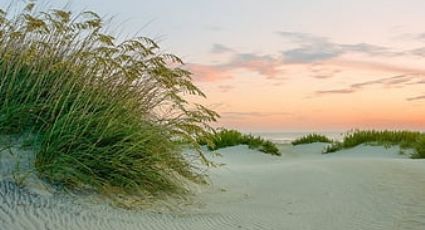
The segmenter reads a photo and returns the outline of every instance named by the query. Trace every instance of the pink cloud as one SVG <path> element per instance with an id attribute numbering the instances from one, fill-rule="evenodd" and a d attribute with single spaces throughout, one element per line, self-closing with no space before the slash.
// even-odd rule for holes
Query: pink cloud
<path id="1" fill-rule="evenodd" d="M 228 74 L 228 70 L 215 66 L 206 65 L 198 64 L 188 64 L 188 66 L 189 70 L 193 73 L 195 81 L 201 81 L 210 82 L 224 80 L 229 79 L 232 77 Z"/>
<path id="2" fill-rule="evenodd" d="M 246 69 L 253 72 L 256 72 L 267 77 L 268 78 L 273 78 L 280 73 L 279 67 L 283 65 L 284 64 L 276 60 L 255 59 L 245 62 L 239 63 L 236 65 L 234 65 L 234 68 L 241 68 Z"/>
<path id="3" fill-rule="evenodd" d="M 192 63 L 187 65 L 195 77 L 195 80 L 202 81 L 217 81 L 224 80 L 232 78 L 230 72 L 234 70 L 241 69 L 247 70 L 252 72 L 257 73 L 271 79 L 275 78 L 281 71 L 279 68 L 284 65 L 282 61 L 269 56 L 261 56 L 253 54 L 235 54 L 233 58 L 227 63 L 222 64 L 218 65 L 207 65 Z"/>

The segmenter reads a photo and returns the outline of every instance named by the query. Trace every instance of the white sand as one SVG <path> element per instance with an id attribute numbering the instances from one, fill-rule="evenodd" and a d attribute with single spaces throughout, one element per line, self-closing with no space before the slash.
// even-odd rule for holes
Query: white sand
<path id="1" fill-rule="evenodd" d="M 221 151 L 223 157 L 214 159 L 227 165 L 210 171 L 213 185 L 199 192 L 198 198 L 201 205 L 192 205 L 181 211 L 159 213 L 151 211 L 136 212 L 112 208 L 104 205 L 83 205 L 68 198 L 34 192 L 31 187 L 20 189 L 6 179 L 0 184 L 0 230 L 19 229 L 157 229 L 291 229 L 297 230 L 310 229 L 333 229 L 337 230 L 362 229 L 416 229 L 421 230 L 425 229 L 425 160 L 411 160 L 399 154 L 397 148 L 386 149 L 381 147 L 363 146 L 333 154 L 325 155 L 319 154 L 324 145 L 315 144 L 295 147 L 282 146 L 283 157 L 274 157 L 250 150 L 243 146 L 228 148 Z"/>

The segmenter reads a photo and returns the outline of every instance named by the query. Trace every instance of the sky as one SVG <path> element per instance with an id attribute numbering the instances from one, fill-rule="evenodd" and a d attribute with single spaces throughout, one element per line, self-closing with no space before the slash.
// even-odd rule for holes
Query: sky
<path id="1" fill-rule="evenodd" d="M 45 0 L 40 2 L 56 7 L 67 5 L 72 10 L 93 10 L 106 17 L 114 17 L 110 29 L 118 34 L 147 36 L 156 39 L 164 50 L 182 57 L 188 69 L 193 72 L 194 81 L 209 97 L 201 102 L 216 110 L 222 116 L 216 125 L 248 131 L 336 131 L 357 128 L 425 130 L 425 23 L 425 0 L 358 0 L 354 1 L 324 0 L 174 0 L 95 0 L 49 1 Z M 18 4 L 24 1 L 0 0 L 0 6 L 4 7 L 11 3 Z"/>

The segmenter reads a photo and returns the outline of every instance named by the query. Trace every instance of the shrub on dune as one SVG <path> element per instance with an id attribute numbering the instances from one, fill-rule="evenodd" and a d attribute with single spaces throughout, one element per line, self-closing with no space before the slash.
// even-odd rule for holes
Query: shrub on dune
<path id="1" fill-rule="evenodd" d="M 327 137 L 323 135 L 312 133 L 314 134 L 309 134 L 305 136 L 299 138 L 291 142 L 292 145 L 297 145 L 314 143 L 319 142 L 326 143 L 330 143 L 333 141 Z"/>
<path id="2" fill-rule="evenodd" d="M 275 155 L 281 155 L 281 154 L 275 144 L 268 140 L 264 140 L 263 138 L 256 136 L 244 134 L 236 130 L 226 129 L 221 129 L 208 135 L 207 138 L 203 137 L 198 139 L 198 143 L 201 145 L 207 145 L 209 150 L 215 150 L 227 147 L 235 146 L 240 145 L 247 145 L 251 149 L 255 149 L 268 154 Z"/>
<path id="3" fill-rule="evenodd" d="M 100 192 L 118 191 L 125 193 L 135 193 L 139 192 L 152 194 L 184 191 L 175 174 L 191 179 L 203 177 L 194 171 L 182 154 L 178 143 L 183 141 L 200 151 L 196 140 L 210 131 L 209 123 L 219 117 L 215 112 L 198 104 L 189 103 L 183 95 L 205 96 L 192 82 L 191 73 L 182 68 L 183 62 L 177 57 L 171 54 L 162 53 L 157 44 L 151 39 L 142 37 L 121 41 L 104 32 L 102 19 L 93 12 L 85 12 L 75 15 L 63 10 L 35 11 L 32 2 L 18 15 L 8 15 L 5 11 L 0 11 L 0 134 L 15 135 L 32 134 L 32 145 L 36 154 L 35 167 L 39 176 L 50 182 L 74 189 L 88 186 Z M 201 159 L 205 160 L 200 152 Z"/>

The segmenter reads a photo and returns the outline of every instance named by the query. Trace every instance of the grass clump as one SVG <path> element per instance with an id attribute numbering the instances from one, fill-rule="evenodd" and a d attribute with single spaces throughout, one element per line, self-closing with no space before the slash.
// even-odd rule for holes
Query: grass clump
<path id="1" fill-rule="evenodd" d="M 192 82 L 191 73 L 183 69 L 183 62 L 176 56 L 162 52 L 153 40 L 143 37 L 120 41 L 112 36 L 103 32 L 103 20 L 93 12 L 84 12 L 74 15 L 67 11 L 54 9 L 44 12 L 36 11 L 34 3 L 30 3 L 19 14 L 11 15 L 0 9 L 0 134 L 19 136 L 26 134 L 34 138 L 25 142 L 36 152 L 35 167 L 39 176 L 51 183 L 72 189 L 90 188 L 103 193 L 131 193 L 155 195 L 161 193 L 175 193 L 186 190 L 180 185 L 181 177 L 196 180 L 202 177 L 194 171 L 181 152 L 179 141 L 184 141 L 199 151 L 201 159 L 205 160 L 196 141 L 198 137 L 210 132 L 209 122 L 217 120 L 218 114 L 201 105 L 188 102 L 183 95 L 205 96 Z"/>
<path id="2" fill-rule="evenodd" d="M 331 145 L 327 146 L 324 152 L 327 153 L 338 151 L 343 149 L 350 148 L 363 144 L 389 146 L 398 145 L 402 148 L 407 148 L 416 149 L 417 152 L 422 152 L 425 147 L 425 143 L 422 147 L 422 141 L 425 135 L 420 132 L 410 131 L 395 131 L 385 130 L 381 131 L 375 130 L 356 130 L 346 134 L 341 142 L 333 142 Z M 425 157 L 425 154 L 421 156 Z"/>
<path id="3" fill-rule="evenodd" d="M 314 143 L 319 142 L 326 143 L 330 143 L 333 141 L 327 137 L 323 135 L 313 133 L 299 138 L 291 142 L 292 145 L 297 145 Z"/>
<path id="4" fill-rule="evenodd" d="M 425 135 L 421 135 L 416 141 L 416 142 L 414 146 L 415 152 L 411 157 L 414 159 L 425 159 Z"/>
<path id="5" fill-rule="evenodd" d="M 207 145 L 209 150 L 216 150 L 227 147 L 241 145 L 247 145 L 251 149 L 255 149 L 268 154 L 275 155 L 281 155 L 276 145 L 270 141 L 262 138 L 258 136 L 254 136 L 249 134 L 244 134 L 236 130 L 220 129 L 212 134 L 211 133 L 207 139 L 203 138 L 199 139 L 199 144 L 203 145 Z"/>

